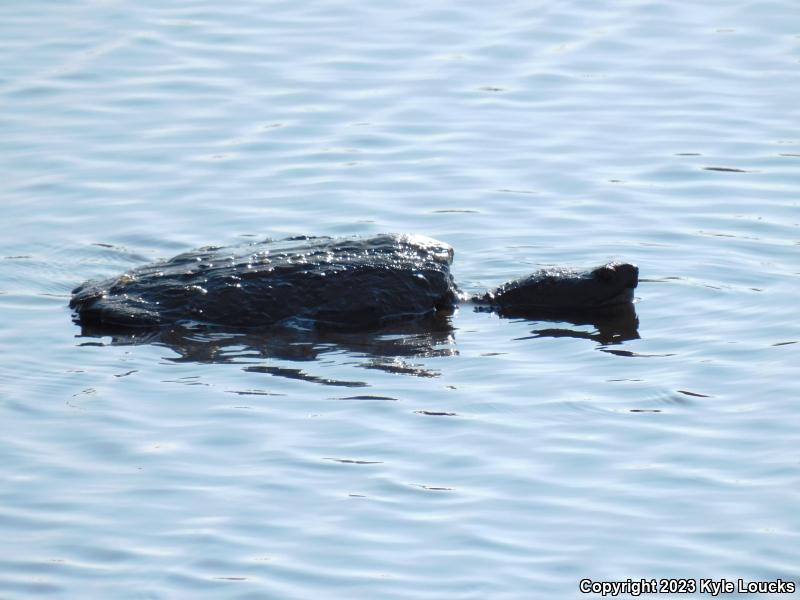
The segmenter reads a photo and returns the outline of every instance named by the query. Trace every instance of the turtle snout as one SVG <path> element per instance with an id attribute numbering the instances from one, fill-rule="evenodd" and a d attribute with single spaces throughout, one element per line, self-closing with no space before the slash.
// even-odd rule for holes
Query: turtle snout
<path id="1" fill-rule="evenodd" d="M 619 265 L 618 269 L 621 275 L 626 280 L 626 287 L 631 288 L 636 288 L 638 285 L 639 270 L 637 266 L 632 264 L 626 263 Z"/>

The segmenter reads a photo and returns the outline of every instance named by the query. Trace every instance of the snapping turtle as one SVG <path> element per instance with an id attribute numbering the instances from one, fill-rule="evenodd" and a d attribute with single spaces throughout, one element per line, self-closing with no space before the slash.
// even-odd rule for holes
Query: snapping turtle
<path id="1" fill-rule="evenodd" d="M 463 299 L 506 315 L 580 315 L 631 303 L 638 280 L 638 267 L 625 263 L 610 263 L 585 272 L 556 268 L 539 271 L 479 296 L 468 297 L 459 291 L 449 271 L 454 251 L 449 245 L 424 236 L 390 234 L 359 238 L 299 237 L 228 247 L 208 247 L 181 254 L 169 260 L 141 267 L 101 282 L 87 282 L 75 289 L 70 303 L 81 325 L 129 328 L 154 328 L 184 322 L 248 328 L 285 325 L 306 327 L 362 329 L 376 326 L 388 321 L 415 318 L 453 309 Z"/>

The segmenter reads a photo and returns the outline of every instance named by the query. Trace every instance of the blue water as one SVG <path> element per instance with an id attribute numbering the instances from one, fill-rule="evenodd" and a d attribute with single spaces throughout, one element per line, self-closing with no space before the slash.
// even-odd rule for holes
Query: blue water
<path id="1" fill-rule="evenodd" d="M 683 1 L 353 3 L 78 1 L 0 4 L 0 477 L 0 598 L 387 598 L 581 598 L 578 581 L 675 577 L 797 581 L 800 576 L 800 462 L 797 455 L 800 261 L 800 12 L 795 2 Z M 638 263 L 642 275 L 633 327 L 609 337 L 592 325 L 507 319 L 461 307 L 446 332 L 410 331 L 342 339 L 176 339 L 147 343 L 82 336 L 66 305 L 73 286 L 202 245 L 297 234 L 367 234 L 385 231 L 414 231 L 446 241 L 456 248 L 455 276 L 464 289 L 481 290 L 548 264 L 590 266 L 615 257 Z"/>

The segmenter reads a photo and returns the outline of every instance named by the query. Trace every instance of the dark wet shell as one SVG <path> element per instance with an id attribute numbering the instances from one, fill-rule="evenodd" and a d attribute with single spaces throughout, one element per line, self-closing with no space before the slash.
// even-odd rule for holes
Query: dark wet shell
<path id="1" fill-rule="evenodd" d="M 229 247 L 207 248 L 179 255 L 167 261 L 142 267 L 106 281 L 86 283 L 74 290 L 70 306 L 75 309 L 82 324 L 130 327 L 154 327 L 182 321 L 253 327 L 293 322 L 302 324 L 363 327 L 392 319 L 419 316 L 456 305 L 457 293 L 449 268 L 453 258 L 453 249 L 448 245 L 423 236 L 383 235 L 367 238 L 337 238 L 307 237 Z"/>

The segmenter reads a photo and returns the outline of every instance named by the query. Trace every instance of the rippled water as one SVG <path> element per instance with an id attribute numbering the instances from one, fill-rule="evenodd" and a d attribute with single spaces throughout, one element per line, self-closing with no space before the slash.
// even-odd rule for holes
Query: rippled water
<path id="1" fill-rule="evenodd" d="M 0 204 L 0 338 L 0 598 L 579 598 L 579 579 L 698 577 L 797 580 L 800 561 L 799 361 L 800 13 L 795 2 L 530 2 L 522 3 L 158 2 L 74 1 L 0 5 Z M 504 319 L 463 306 L 444 329 L 402 328 L 381 335 L 260 339 L 182 335 L 143 341 L 82 336 L 65 306 L 74 285 L 202 245 L 295 234 L 365 234 L 409 230 L 445 240 L 456 248 L 455 275 L 464 289 L 480 290 L 547 264 L 593 265 L 614 257 L 637 262 L 642 272 L 635 317 L 606 331 L 596 325 Z"/>

